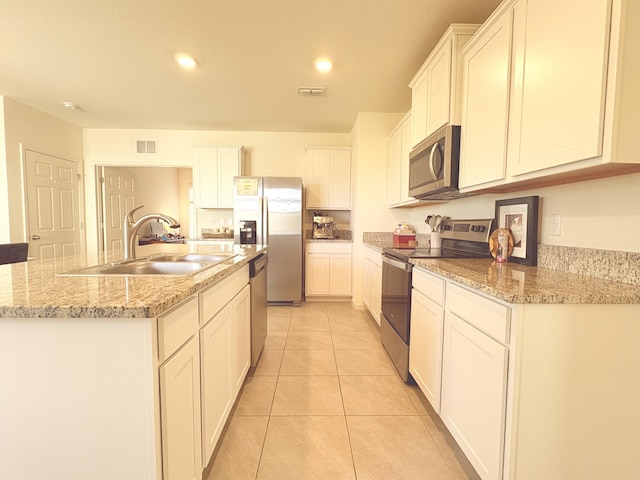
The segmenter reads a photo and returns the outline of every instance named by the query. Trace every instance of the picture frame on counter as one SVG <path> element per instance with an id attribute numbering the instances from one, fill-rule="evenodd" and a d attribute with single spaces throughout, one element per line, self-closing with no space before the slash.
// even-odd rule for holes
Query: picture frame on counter
<path id="1" fill-rule="evenodd" d="M 509 229 L 513 237 L 514 243 L 513 251 L 508 260 L 513 262 L 531 266 L 537 266 L 538 211 L 539 199 L 538 195 L 518 198 L 498 200 L 495 203 L 495 213 L 494 228 L 505 228 Z"/>

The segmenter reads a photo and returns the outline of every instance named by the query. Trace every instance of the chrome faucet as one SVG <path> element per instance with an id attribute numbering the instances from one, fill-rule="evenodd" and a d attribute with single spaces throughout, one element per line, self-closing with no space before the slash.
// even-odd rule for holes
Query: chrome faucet
<path id="1" fill-rule="evenodd" d="M 151 220 L 161 220 L 169 224 L 170 228 L 176 228 L 180 227 L 179 221 L 167 215 L 156 213 L 146 214 L 134 222 L 133 213 L 143 207 L 145 205 L 142 205 L 127 212 L 124 218 L 123 223 L 124 250 L 123 261 L 128 261 L 135 260 L 135 241 L 138 230 L 144 222 Z"/>

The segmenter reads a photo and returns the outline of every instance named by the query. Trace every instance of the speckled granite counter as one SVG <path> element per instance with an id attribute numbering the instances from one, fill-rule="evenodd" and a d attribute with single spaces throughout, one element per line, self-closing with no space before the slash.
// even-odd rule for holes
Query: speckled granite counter
<path id="1" fill-rule="evenodd" d="M 237 254 L 233 258 L 196 274 L 184 276 L 130 276 L 126 277 L 106 276 L 95 277 L 81 276 L 58 276 L 57 273 L 120 260 L 120 254 L 73 256 L 55 260 L 34 260 L 16 264 L 0 265 L 0 318 L 114 318 L 155 317 L 207 286 L 216 282 L 245 265 L 266 247 L 259 246 L 212 244 L 206 245 L 175 245 L 155 244 L 136 248 L 137 258 L 163 253 L 183 253 L 196 252 L 200 253 L 231 252 Z"/>
<path id="2" fill-rule="evenodd" d="M 617 282 L 600 278 L 540 267 L 531 267 L 509 262 L 501 265 L 490 259 L 414 259 L 412 264 L 509 303 L 516 304 L 640 304 L 640 285 Z M 363 242 L 365 246 L 380 252 L 391 244 L 387 241 L 370 240 Z"/>

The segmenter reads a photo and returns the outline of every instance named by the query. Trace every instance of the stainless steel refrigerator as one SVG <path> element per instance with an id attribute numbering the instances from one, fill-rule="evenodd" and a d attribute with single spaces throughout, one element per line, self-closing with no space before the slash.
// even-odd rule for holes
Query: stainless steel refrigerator
<path id="1" fill-rule="evenodd" d="M 303 270 L 303 190 L 301 177 L 248 177 L 234 177 L 234 243 L 257 244 L 268 245 L 267 302 L 271 304 L 291 304 L 299 306 L 302 300 Z"/>

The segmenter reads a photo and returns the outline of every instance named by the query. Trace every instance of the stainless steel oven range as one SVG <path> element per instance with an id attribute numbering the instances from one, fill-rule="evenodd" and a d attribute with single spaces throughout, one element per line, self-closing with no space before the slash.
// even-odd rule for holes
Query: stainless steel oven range
<path id="1" fill-rule="evenodd" d="M 423 258 L 460 258 L 458 259 L 491 257 L 488 245 L 488 239 L 491 231 L 492 219 L 483 219 L 479 220 L 446 220 L 442 226 L 442 248 L 434 249 L 426 247 L 407 249 L 385 248 L 383 252 L 382 285 L 382 314 L 380 330 L 382 342 L 402 379 L 408 383 L 414 383 L 408 371 L 411 309 L 412 259 Z"/>

